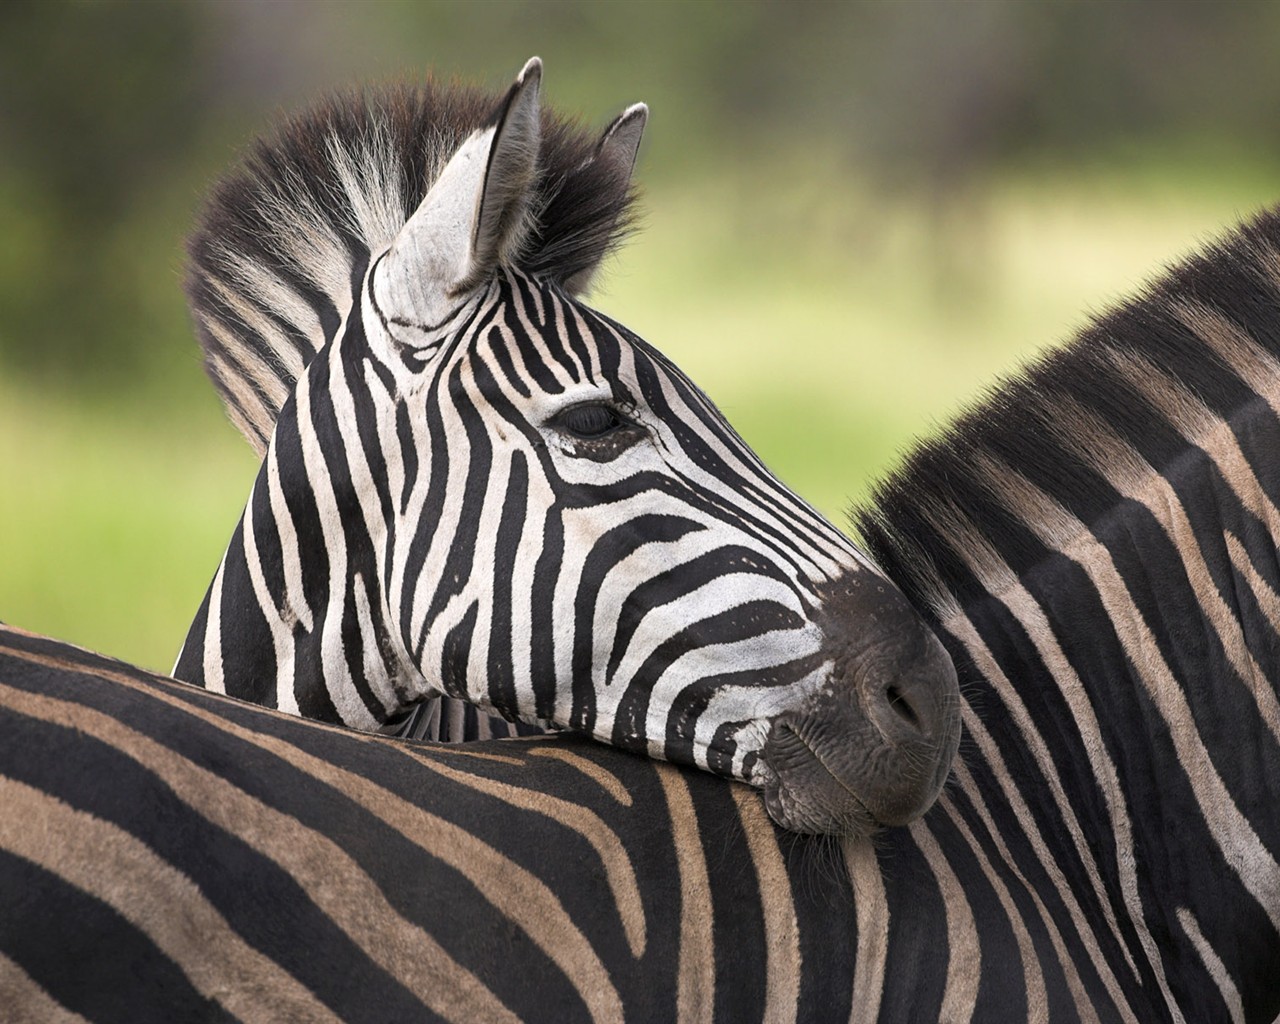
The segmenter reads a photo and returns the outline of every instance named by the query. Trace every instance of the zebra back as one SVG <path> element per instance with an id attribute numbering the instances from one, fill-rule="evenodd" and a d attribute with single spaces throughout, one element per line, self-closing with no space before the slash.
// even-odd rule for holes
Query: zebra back
<path id="1" fill-rule="evenodd" d="M 852 903 L 830 839 L 777 834 L 750 789 L 565 736 L 448 748 L 356 733 L 234 701 L 44 638 L 0 627 L 0 906 L 0 984 L 6 1020 L 54 1020 L 67 1013 L 138 1020 L 452 1021 L 793 1020 L 848 1015 Z M 799 972 L 802 955 L 828 969 Z"/>

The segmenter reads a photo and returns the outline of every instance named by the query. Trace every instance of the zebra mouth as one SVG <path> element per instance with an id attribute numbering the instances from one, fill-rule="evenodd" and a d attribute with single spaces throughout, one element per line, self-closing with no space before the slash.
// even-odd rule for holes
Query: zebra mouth
<path id="1" fill-rule="evenodd" d="M 874 726 L 834 728 L 828 720 L 811 715 L 775 719 L 760 758 L 769 771 L 762 784 L 766 809 L 777 825 L 795 832 L 856 837 L 870 836 L 882 828 L 907 824 L 925 812 L 932 804 L 948 771 L 954 750 L 950 743 L 937 745 L 925 738 L 897 738 L 890 743 Z"/>
<path id="2" fill-rule="evenodd" d="M 776 825 L 794 832 L 859 838 L 872 835 L 883 826 L 849 782 L 831 770 L 818 752 L 791 723 L 780 721 L 774 724 L 763 753 L 763 760 L 771 771 L 762 788 L 766 810 Z"/>

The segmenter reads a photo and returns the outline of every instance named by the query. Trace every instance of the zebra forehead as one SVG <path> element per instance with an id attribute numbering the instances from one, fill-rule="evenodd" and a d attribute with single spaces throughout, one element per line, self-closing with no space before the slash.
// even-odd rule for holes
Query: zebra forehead
<path id="1" fill-rule="evenodd" d="M 501 93 L 429 80 L 417 87 L 402 85 L 336 95 L 290 119 L 252 145 L 240 166 L 215 187 L 188 244 L 187 294 L 208 370 L 225 403 L 253 447 L 262 448 L 262 418 L 275 418 L 306 364 L 335 334 L 351 306 L 369 256 L 388 243 L 409 218 L 449 158 L 474 131 L 492 125 L 502 99 Z M 628 166 L 598 156 L 596 134 L 544 108 L 539 162 L 530 202 L 536 221 L 515 261 L 520 271 L 570 288 L 624 239 L 633 225 L 634 194 Z M 290 315 L 291 310 L 310 308 L 319 314 L 303 318 Z M 263 372 L 274 375 L 280 386 L 264 385 Z M 246 408 L 257 410 L 244 425 Z"/>

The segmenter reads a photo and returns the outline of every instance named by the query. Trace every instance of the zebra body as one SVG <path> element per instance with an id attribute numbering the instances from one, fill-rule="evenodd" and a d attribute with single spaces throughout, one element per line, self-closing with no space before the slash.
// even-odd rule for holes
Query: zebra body
<path id="1" fill-rule="evenodd" d="M 1005 386 L 949 433 L 923 446 L 862 517 L 863 532 L 887 574 L 925 614 L 960 670 L 966 734 L 958 770 L 928 815 L 870 840 L 780 834 L 751 791 L 564 736 L 452 749 L 354 733 L 256 708 L 10 629 L 0 629 L 0 1000 L 6 1019 L 587 1020 L 935 1020 L 1274 1021 L 1280 1013 L 1280 758 L 1276 712 L 1280 615 L 1275 454 L 1280 435 L 1280 214 L 1267 214 L 1082 334 L 1075 345 Z"/>
<path id="2" fill-rule="evenodd" d="M 314 1019 L 865 1021 L 1274 1021 L 1280 1013 L 1280 765 L 1275 712 L 1280 626 L 1276 501 L 1280 501 L 1280 213 L 1270 213 L 1192 261 L 1010 384 L 910 459 L 861 518 L 864 533 L 891 576 L 927 610 L 960 670 L 966 735 L 955 776 L 926 816 L 872 839 L 794 836 L 774 829 L 750 790 L 563 736 L 446 748 L 351 733 L 253 708 L 12 630 L 0 633 L 0 776 L 4 777 L 0 991 L 30 1019 L 51 1019 L 52 1000 L 93 1019 L 145 1019 L 211 999 L 233 1016 Z M 67 941 L 93 942 L 92 973 L 67 951 Z"/>
<path id="3" fill-rule="evenodd" d="M 1274 1021 L 1280 1012 L 1280 561 L 1280 211 L 1270 211 L 1176 268 L 1135 300 L 1097 320 L 1066 348 L 1035 363 L 935 441 L 922 445 L 859 517 L 862 534 L 887 572 L 930 616 L 957 664 L 966 705 L 958 782 L 924 826 L 943 852 L 953 830 L 973 848 L 970 862 L 948 856 L 937 877 L 961 883 L 952 941 L 979 951 L 1003 925 L 975 916 L 979 903 L 1035 900 L 1041 925 L 1019 927 L 1019 914 L 1008 914 L 1025 972 L 1025 995 L 1083 1019 Z M 989 978 L 984 953 L 975 982 Z"/>
<path id="4" fill-rule="evenodd" d="M 850 1000 L 845 962 L 801 979 L 796 954 L 850 945 L 853 911 L 825 838 L 777 834 L 752 790 L 568 736 L 451 746 L 366 735 L 276 713 L 163 679 L 56 642 L 0 629 L 0 907 L 0 987 L 6 1023 L 66 1019 L 150 1021 L 552 1021 L 758 1020 L 795 1002 L 807 1020 Z M 798 904 L 784 894 L 797 878 Z"/>
<path id="5" fill-rule="evenodd" d="M 236 423 L 266 452 L 252 495 L 175 668 L 176 677 L 284 710 L 365 730 L 396 730 L 419 703 L 451 697 L 512 721 L 581 732 L 613 744 L 762 786 L 776 820 L 798 830 L 862 833 L 908 820 L 929 805 L 945 778 L 959 735 L 953 668 L 917 612 L 842 534 L 768 472 L 706 397 L 653 347 L 575 298 L 628 219 L 629 184 L 645 108 L 631 107 L 595 141 L 540 112 L 540 63 L 532 60 L 504 99 L 431 87 L 420 93 L 370 96 L 298 118 L 217 191 L 193 245 L 192 300 L 210 371 Z"/>

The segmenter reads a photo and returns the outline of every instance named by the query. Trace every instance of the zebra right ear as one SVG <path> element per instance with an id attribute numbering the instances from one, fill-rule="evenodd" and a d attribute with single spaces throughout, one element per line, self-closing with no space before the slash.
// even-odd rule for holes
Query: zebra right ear
<path id="1" fill-rule="evenodd" d="M 436 335 L 468 295 L 488 282 L 501 264 L 515 259 L 530 230 L 529 204 L 535 183 L 541 136 L 539 96 L 542 65 L 537 57 L 529 60 L 504 99 L 492 127 L 480 129 L 467 138 L 449 160 L 418 207 L 374 267 L 371 285 L 376 306 L 393 337 L 403 344 L 421 348 L 439 341 Z"/>

